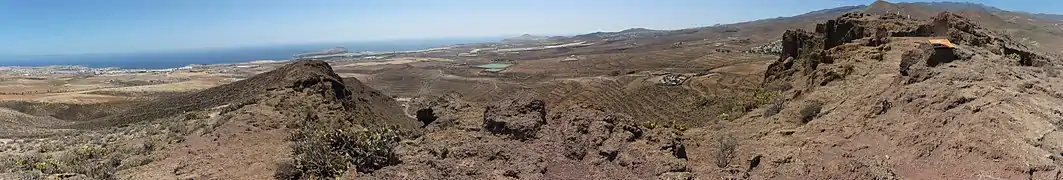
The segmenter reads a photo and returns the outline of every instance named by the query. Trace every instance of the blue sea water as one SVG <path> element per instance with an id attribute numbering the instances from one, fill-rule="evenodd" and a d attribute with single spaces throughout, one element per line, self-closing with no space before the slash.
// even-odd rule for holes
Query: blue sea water
<path id="1" fill-rule="evenodd" d="M 415 40 L 403 40 L 372 42 L 338 43 L 326 43 L 264 46 L 211 50 L 141 53 L 111 54 L 46 55 L 32 56 L 0 56 L 0 66 L 36 66 L 59 65 L 78 65 L 95 68 L 113 67 L 155 69 L 180 67 L 190 64 L 216 64 L 246 62 L 257 60 L 284 60 L 291 59 L 292 55 L 305 52 L 316 51 L 334 47 L 344 47 L 353 52 L 370 51 L 379 52 L 416 50 L 455 44 L 493 42 L 503 39 L 494 37 L 486 37 L 482 38 L 458 38 Z"/>

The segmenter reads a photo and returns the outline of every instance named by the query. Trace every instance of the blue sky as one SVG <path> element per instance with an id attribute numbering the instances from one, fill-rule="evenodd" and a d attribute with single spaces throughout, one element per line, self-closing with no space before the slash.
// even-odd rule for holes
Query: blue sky
<path id="1" fill-rule="evenodd" d="M 800 0 L 566 0 L 116 0 L 0 0 L 0 55 L 68 54 L 79 53 L 114 53 L 203 49 L 302 43 L 458 37 L 477 37 L 528 34 L 573 34 L 600 31 L 615 31 L 636 27 L 656 29 L 676 29 L 800 14 L 804 12 L 847 5 L 869 4 L 871 0 Z M 979 2 L 1005 9 L 1052 13 L 1060 13 L 1063 4 L 1053 0 L 1029 1 L 987 0 Z"/>

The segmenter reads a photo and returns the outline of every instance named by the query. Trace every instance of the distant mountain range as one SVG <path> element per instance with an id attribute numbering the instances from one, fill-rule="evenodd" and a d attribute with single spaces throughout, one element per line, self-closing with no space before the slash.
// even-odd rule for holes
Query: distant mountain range
<path id="1" fill-rule="evenodd" d="M 297 54 L 292 57 L 296 59 L 311 56 L 328 55 L 337 54 L 347 53 L 349 52 L 346 48 L 342 47 L 332 47 L 334 48 L 325 49 L 325 50 L 309 52 Z"/>
<path id="2" fill-rule="evenodd" d="M 502 40 L 502 42 L 516 43 L 519 42 L 538 41 L 546 40 L 550 38 L 551 37 L 543 36 L 539 36 L 527 34 L 523 34 L 523 35 L 517 37 L 507 38 Z"/>
<path id="3" fill-rule="evenodd" d="M 845 6 L 819 10 L 788 17 L 769 18 L 739 23 L 674 30 L 654 30 L 642 28 L 633 28 L 616 32 L 599 32 L 570 36 L 566 39 L 553 39 L 557 40 L 577 40 L 592 41 L 604 39 L 612 41 L 650 37 L 681 39 L 702 39 L 710 37 L 747 37 L 755 39 L 774 41 L 785 29 L 814 28 L 807 25 L 833 19 L 845 13 L 856 12 L 875 14 L 883 14 L 887 13 L 898 14 L 917 19 L 929 19 L 944 11 L 952 12 L 968 18 L 984 26 L 1003 31 L 1008 35 L 1043 51 L 1063 54 L 1063 15 L 1056 14 L 1036 13 L 1017 11 L 1009 11 L 979 3 L 957 2 L 933 2 L 891 3 L 884 1 L 877 1 L 868 5 Z"/>

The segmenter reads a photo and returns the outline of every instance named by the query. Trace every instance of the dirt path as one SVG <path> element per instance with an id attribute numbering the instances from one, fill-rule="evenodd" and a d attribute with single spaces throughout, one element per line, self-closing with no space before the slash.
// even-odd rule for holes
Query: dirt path
<path id="1" fill-rule="evenodd" d="M 409 108 L 408 104 L 402 104 L 403 108 L 403 111 L 405 115 L 406 116 L 413 119 L 415 119 L 417 118 L 409 113 Z"/>
<path id="2" fill-rule="evenodd" d="M 410 118 L 415 119 L 416 119 L 416 117 L 410 114 L 409 111 L 409 103 L 411 99 L 412 98 L 396 98 L 394 99 L 401 104 L 399 105 L 403 107 L 402 108 L 404 115 Z"/>

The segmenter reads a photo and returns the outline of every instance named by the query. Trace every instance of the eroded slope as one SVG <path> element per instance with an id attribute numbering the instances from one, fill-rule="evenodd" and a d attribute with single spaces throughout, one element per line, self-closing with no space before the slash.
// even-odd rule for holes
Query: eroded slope
<path id="1" fill-rule="evenodd" d="M 784 52 L 765 74 L 765 87 L 787 84 L 789 88 L 766 92 L 782 102 L 764 106 L 753 112 L 777 111 L 770 113 L 755 113 L 733 121 L 724 130 L 695 129 L 685 134 L 695 140 L 690 157 L 696 173 L 717 177 L 777 178 L 790 179 L 1021 179 L 1059 179 L 1061 164 L 1059 133 L 1061 96 L 1054 59 L 1033 51 L 1008 37 L 952 13 L 941 13 L 929 21 L 917 21 L 898 16 L 875 16 L 863 14 L 848 14 L 818 26 L 814 33 L 801 30 L 789 31 L 783 35 Z M 712 150 L 722 134 L 737 134 L 740 140 L 735 162 L 721 167 L 703 160 L 722 156 Z M 954 50 L 934 49 L 926 42 L 933 37 L 947 38 L 958 45 Z"/>

